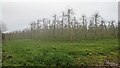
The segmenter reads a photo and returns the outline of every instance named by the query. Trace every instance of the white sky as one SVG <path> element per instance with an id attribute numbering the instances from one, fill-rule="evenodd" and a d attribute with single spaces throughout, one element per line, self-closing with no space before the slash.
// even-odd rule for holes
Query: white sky
<path id="1" fill-rule="evenodd" d="M 5 1 L 1 0 L 3 1 L 0 4 L 0 20 L 4 22 L 7 25 L 8 31 L 20 30 L 25 28 L 28 27 L 28 26 L 31 22 L 41 18 L 49 18 L 53 16 L 55 14 L 60 15 L 61 12 L 66 10 L 68 8 L 73 8 L 76 14 L 76 15 L 80 16 L 84 14 L 85 15 L 88 17 L 89 17 L 96 12 L 99 12 L 104 19 L 109 21 L 114 20 L 116 20 L 117 22 L 118 16 L 118 0 L 105 0 L 107 1 L 101 0 L 96 0 L 98 1 L 93 0 L 89 1 L 85 0 L 29 0 L 31 1 L 27 0 L 3 0 Z"/>
<path id="2" fill-rule="evenodd" d="M 1 2 L 118 2 L 120 0 L 1 0 Z"/>

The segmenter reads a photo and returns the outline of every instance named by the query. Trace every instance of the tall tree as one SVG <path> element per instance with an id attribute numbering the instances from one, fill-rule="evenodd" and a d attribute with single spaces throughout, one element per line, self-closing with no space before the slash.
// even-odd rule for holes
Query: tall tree
<path id="1" fill-rule="evenodd" d="M 56 15 L 54 15 L 53 18 L 54 18 L 53 23 L 54 28 L 53 35 L 55 40 L 56 36 Z"/>

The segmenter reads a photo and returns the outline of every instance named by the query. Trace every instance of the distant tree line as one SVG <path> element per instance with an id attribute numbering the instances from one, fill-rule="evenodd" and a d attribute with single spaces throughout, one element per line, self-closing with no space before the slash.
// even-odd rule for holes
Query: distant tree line
<path id="1" fill-rule="evenodd" d="M 117 22 L 113 21 L 107 21 L 102 18 L 99 13 L 96 13 L 90 17 L 89 18 L 84 15 L 83 15 L 79 18 L 76 17 L 74 11 L 72 9 L 68 9 L 66 12 L 62 12 L 61 15 L 61 16 L 54 15 L 52 19 L 46 19 L 48 18 L 40 19 L 31 23 L 29 28 L 27 28 L 21 31 L 17 31 L 11 32 L 6 34 L 6 39 L 10 40 L 13 39 L 28 39 L 45 40 L 68 40 L 72 41 L 75 40 L 79 40 L 77 41 L 84 39 L 96 39 L 113 38 L 117 38 L 118 34 L 118 26 Z"/>

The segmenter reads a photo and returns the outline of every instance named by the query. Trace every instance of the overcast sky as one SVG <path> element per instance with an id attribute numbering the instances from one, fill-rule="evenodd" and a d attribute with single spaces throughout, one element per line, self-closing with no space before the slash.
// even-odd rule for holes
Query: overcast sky
<path id="1" fill-rule="evenodd" d="M 0 20 L 4 22 L 7 25 L 8 31 L 20 30 L 25 28 L 28 27 L 29 24 L 33 21 L 38 20 L 36 19 L 46 18 L 50 18 L 55 14 L 57 14 L 59 16 L 61 12 L 66 10 L 68 8 L 72 8 L 78 17 L 79 16 L 80 16 L 84 14 L 85 15 L 88 17 L 89 17 L 93 14 L 97 12 L 99 12 L 102 17 L 106 20 L 110 21 L 113 20 L 117 21 L 118 17 L 118 3 L 116 2 L 112 2 L 114 0 L 110 0 L 111 2 L 70 2 L 73 0 L 69 1 L 64 1 L 63 3 L 63 0 L 57 2 L 54 0 L 52 0 L 52 3 L 51 1 L 47 2 L 49 1 L 43 2 L 44 1 L 36 2 L 4 2 L 0 4 L 0 18 L 1 16 Z M 8 0 L 4 0 L 6 1 Z M 14 1 L 16 0 L 12 0 Z M 2 13 L 2 16 L 1 15 Z"/>

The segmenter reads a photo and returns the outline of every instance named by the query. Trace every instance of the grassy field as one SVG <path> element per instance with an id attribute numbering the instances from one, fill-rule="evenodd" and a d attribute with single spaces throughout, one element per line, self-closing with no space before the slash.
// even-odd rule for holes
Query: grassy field
<path id="1" fill-rule="evenodd" d="M 50 66 L 59 65 L 71 65 L 75 66 L 80 65 L 94 65 L 92 66 L 99 65 L 104 65 L 104 61 L 107 59 L 112 62 L 117 63 L 118 61 L 118 43 L 117 39 L 103 39 L 101 40 L 84 40 L 77 42 L 60 41 L 62 42 L 55 41 L 45 41 L 27 40 L 14 40 L 6 41 L 3 45 L 3 66 L 37 66 L 52 65 Z"/>

